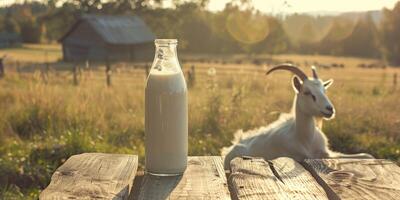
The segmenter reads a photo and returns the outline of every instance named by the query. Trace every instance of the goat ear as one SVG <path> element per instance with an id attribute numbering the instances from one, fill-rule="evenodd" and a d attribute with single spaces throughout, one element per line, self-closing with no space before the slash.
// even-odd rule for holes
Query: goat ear
<path id="1" fill-rule="evenodd" d="M 293 76 L 292 83 L 292 85 L 294 89 L 296 92 L 300 92 L 302 87 L 302 83 L 298 77 L 297 76 Z"/>
<path id="2" fill-rule="evenodd" d="M 330 79 L 326 81 L 323 83 L 325 89 L 329 88 L 332 84 L 333 83 L 333 79 Z"/>

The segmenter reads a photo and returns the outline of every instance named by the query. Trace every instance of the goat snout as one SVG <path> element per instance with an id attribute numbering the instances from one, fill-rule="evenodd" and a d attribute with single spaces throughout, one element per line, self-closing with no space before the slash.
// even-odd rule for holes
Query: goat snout
<path id="1" fill-rule="evenodd" d="M 334 112 L 334 110 L 332 106 L 329 105 L 325 107 L 327 111 L 328 110 L 330 112 Z"/>
<path id="2" fill-rule="evenodd" d="M 320 112 L 322 113 L 322 114 L 324 118 L 328 119 L 332 118 L 335 112 L 333 107 L 330 105 L 326 106 L 325 105 L 325 110 Z"/>

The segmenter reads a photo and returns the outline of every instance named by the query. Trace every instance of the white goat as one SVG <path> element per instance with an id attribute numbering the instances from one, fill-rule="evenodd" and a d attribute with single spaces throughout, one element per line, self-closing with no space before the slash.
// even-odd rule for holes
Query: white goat
<path id="1" fill-rule="evenodd" d="M 328 139 L 322 131 L 322 118 L 331 119 L 335 116 L 335 109 L 325 93 L 326 89 L 333 83 L 332 79 L 324 82 L 319 79 L 314 66 L 312 68 L 313 78 L 308 78 L 303 71 L 293 65 L 287 64 L 283 64 L 272 68 L 266 73 L 268 74 L 276 70 L 288 70 L 295 74 L 292 80 L 292 86 L 296 93 L 291 113 L 281 114 L 278 120 L 265 127 L 243 133 L 241 130 L 235 133 L 235 138 L 232 146 L 222 150 L 222 155 L 225 155 L 224 169 L 229 169 L 230 162 L 233 158 L 241 156 L 248 156 L 261 157 L 267 160 L 274 159 L 278 157 L 289 157 L 299 161 L 309 158 L 374 158 L 370 155 L 365 153 L 353 154 L 345 154 L 331 151 L 328 147 Z"/>

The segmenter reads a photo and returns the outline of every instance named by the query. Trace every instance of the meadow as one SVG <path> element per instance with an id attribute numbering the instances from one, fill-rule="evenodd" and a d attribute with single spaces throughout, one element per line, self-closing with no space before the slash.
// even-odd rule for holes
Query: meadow
<path id="1" fill-rule="evenodd" d="M 11 59 L 21 58 L 21 69 L 6 66 L 6 75 L 0 81 L 0 199 L 36 199 L 41 189 L 47 186 L 55 169 L 72 155 L 84 152 L 99 152 L 137 154 L 143 166 L 144 144 L 144 98 L 145 70 L 137 64 L 127 63 L 114 64 L 111 87 L 107 87 L 104 66 L 100 65 L 89 70 L 83 67 L 79 77 L 79 84 L 74 86 L 72 70 L 64 67 L 53 66 L 43 79 L 43 68 L 38 66 L 23 70 L 23 62 L 39 62 L 60 60 L 59 48 L 51 46 L 40 51 L 40 47 L 24 46 L 23 48 L 0 51 L 0 55 L 7 53 Z M 295 94 L 290 84 L 292 75 L 287 72 L 278 72 L 269 76 L 265 75 L 267 67 L 261 63 L 264 59 L 272 59 L 278 62 L 292 61 L 299 64 L 310 75 L 311 71 L 304 63 L 336 63 L 344 67 L 319 67 L 319 75 L 324 79 L 332 78 L 336 81 L 327 93 L 337 110 L 336 118 L 325 122 L 323 128 L 329 139 L 331 147 L 335 150 L 347 153 L 366 152 L 378 157 L 400 162 L 400 89 L 398 83 L 400 68 L 362 68 L 358 66 L 379 62 L 371 59 L 319 56 L 285 55 L 267 56 L 198 56 L 183 55 L 181 64 L 186 74 L 192 65 L 196 67 L 195 81 L 190 83 L 189 94 L 189 155 L 219 155 L 222 147 L 229 145 L 235 131 L 239 129 L 249 130 L 269 123 L 278 118 L 280 112 L 289 112 Z M 42 56 L 48 50 L 47 57 L 31 55 L 31 50 Z"/>

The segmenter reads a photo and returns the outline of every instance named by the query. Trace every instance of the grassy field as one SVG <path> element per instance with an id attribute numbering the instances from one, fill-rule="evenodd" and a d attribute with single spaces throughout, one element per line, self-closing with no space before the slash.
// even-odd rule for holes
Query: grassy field
<path id="1" fill-rule="evenodd" d="M 48 73 L 47 85 L 43 80 L 43 74 L 38 70 L 31 72 L 18 72 L 8 68 L 5 76 L 0 82 L 0 199 L 36 199 L 42 188 L 46 187 L 54 170 L 71 155 L 86 152 L 100 152 L 138 154 L 143 165 L 144 144 L 144 92 L 145 74 L 144 70 L 122 65 L 113 69 L 112 87 L 106 87 L 104 70 L 101 66 L 91 71 L 84 70 L 79 78 L 79 85 L 74 85 L 71 71 L 52 70 Z M 241 64 L 229 63 L 229 59 L 236 59 L 241 56 L 229 58 L 223 62 L 216 63 L 189 61 L 182 63 L 185 71 L 192 65 L 196 65 L 196 82 L 189 90 L 189 155 L 219 155 L 222 147 L 230 145 L 233 133 L 239 129 L 249 130 L 267 124 L 275 120 L 281 112 L 290 111 L 294 93 L 290 85 L 290 73 L 280 72 L 267 77 L 263 66 L 253 64 L 242 58 Z M 290 60 L 297 63 L 311 62 L 344 64 L 344 68 L 319 69 L 320 76 L 324 79 L 333 78 L 335 82 L 328 93 L 337 110 L 336 118 L 325 123 L 323 129 L 330 139 L 331 147 L 335 150 L 348 153 L 359 152 L 368 152 L 377 157 L 400 161 L 400 108 L 399 104 L 400 90 L 394 83 L 394 74 L 400 74 L 400 70 L 392 68 L 378 69 L 364 69 L 355 66 L 361 63 L 372 63 L 377 61 L 354 58 L 342 58 L 318 56 L 279 55 L 272 58 L 282 61 Z M 6 50 L 14 59 L 18 53 L 25 51 L 22 57 L 29 58 L 29 47 L 24 47 L 25 50 L 18 49 Z M 208 73 L 212 67 L 216 70 L 215 75 Z M 30 62 L 34 61 L 41 62 L 32 55 Z M 55 50 L 53 55 L 59 55 L 59 50 Z M 305 69 L 310 75 L 312 70 Z M 42 47 L 35 47 L 35 52 Z"/>
<path id="2" fill-rule="evenodd" d="M 39 63 L 50 62 L 54 62 L 60 60 L 62 57 L 61 46 L 57 44 L 46 44 L 48 45 L 40 44 L 23 44 L 21 47 L 8 49 L 0 49 L 0 56 L 5 55 L 11 60 L 22 62 L 35 62 Z"/>

